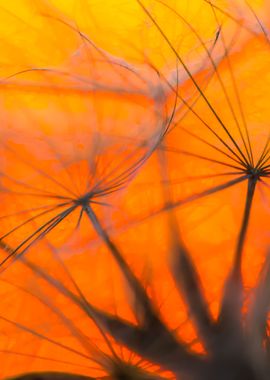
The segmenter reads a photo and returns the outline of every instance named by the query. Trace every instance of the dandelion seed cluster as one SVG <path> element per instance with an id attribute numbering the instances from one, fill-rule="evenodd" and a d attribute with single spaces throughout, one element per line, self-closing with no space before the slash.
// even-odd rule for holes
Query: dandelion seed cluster
<path id="1" fill-rule="evenodd" d="M 270 296 L 269 234 L 270 116 L 269 112 L 270 80 L 269 2 L 261 0 L 108 0 L 101 2 L 90 0 L 15 0 L 9 3 L 0 2 L 0 132 L 0 295 L 0 378 L 18 380 L 148 379 L 211 380 L 266 380 L 270 378 L 269 302 Z"/>

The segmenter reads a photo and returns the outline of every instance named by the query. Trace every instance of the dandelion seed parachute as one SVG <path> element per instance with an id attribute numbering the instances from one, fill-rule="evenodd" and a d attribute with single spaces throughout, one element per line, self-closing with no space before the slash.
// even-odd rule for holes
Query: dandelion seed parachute
<path id="1" fill-rule="evenodd" d="M 162 129 L 166 127 L 161 109 L 157 110 L 157 105 L 162 107 L 162 100 L 148 96 L 149 89 L 144 79 L 106 58 L 103 53 L 88 45 L 81 54 L 62 70 L 46 69 L 36 69 L 20 72 L 2 83 L 3 92 L 2 103 L 3 116 L 1 149 L 3 160 L 1 174 L 1 194 L 5 204 L 1 218 L 3 222 L 3 233 L 1 238 L 14 247 L 25 233 L 24 226 L 29 236 L 36 230 L 32 222 L 37 222 L 41 225 L 65 210 L 76 211 L 86 198 L 92 199 L 92 203 L 109 209 L 109 196 L 121 190 L 136 173 L 148 156 L 162 134 Z M 77 214 L 72 229 L 76 229 L 76 223 L 81 224 L 81 218 Z M 12 231 L 16 219 L 21 221 L 21 226 Z M 84 70 L 85 65 L 89 71 L 88 75 L 79 73 Z M 92 55 L 90 68 L 87 55 Z M 21 80 L 16 81 L 16 76 L 24 78 Z"/>
<path id="2" fill-rule="evenodd" d="M 11 40 L 3 33 L 3 43 L 7 52 L 1 71 L 3 79 L 1 83 L 2 132 L 1 155 L 2 241 L 26 257 L 69 288 L 75 289 L 73 284 L 57 257 L 64 261 L 87 299 L 108 312 L 117 306 L 117 313 L 135 323 L 127 301 L 119 271 L 84 216 L 81 220 L 79 208 L 69 215 L 62 214 L 48 224 L 46 210 L 53 206 L 52 218 L 58 215 L 57 203 L 66 210 L 87 193 L 87 186 L 94 183 L 104 197 L 93 206 L 103 223 L 113 223 L 114 239 L 121 248 L 138 277 L 151 285 L 152 298 L 162 305 L 160 312 L 171 328 L 178 328 L 179 336 L 191 342 L 196 336 L 190 323 L 184 324 L 187 314 L 179 299 L 169 273 L 164 268 L 168 258 L 168 244 L 166 211 L 168 206 L 164 202 L 164 188 L 169 187 L 172 194 L 171 202 L 179 219 L 183 238 L 190 250 L 201 275 L 208 300 L 215 312 L 225 278 L 229 271 L 242 217 L 246 189 L 244 182 L 219 192 L 214 191 L 238 176 L 232 170 L 247 176 L 251 173 L 242 169 L 242 161 L 251 159 L 245 127 L 246 120 L 253 156 L 259 158 L 267 141 L 269 79 L 267 74 L 269 47 L 264 31 L 252 12 L 242 1 L 237 3 L 219 2 L 214 8 L 206 1 L 195 1 L 188 7 L 186 2 L 166 2 L 167 8 L 160 1 L 143 2 L 152 19 L 137 2 L 124 2 L 124 9 L 120 10 L 115 1 L 108 2 L 108 8 L 98 4 L 93 14 L 87 18 L 94 5 L 90 2 L 62 2 L 58 0 L 49 4 L 42 1 L 5 5 L 0 12 L 4 20 L 12 20 L 10 28 L 13 35 L 19 30 L 24 43 Z M 89 338 L 81 337 L 70 321 L 103 350 L 109 350 L 94 324 L 69 300 L 17 260 L 2 275 L 2 309 L 3 334 L 1 342 L 4 364 L 1 376 L 8 376 L 31 370 L 67 370 L 97 376 L 93 371 L 82 367 L 87 361 L 47 340 L 46 335 L 76 350 L 89 343 Z M 268 240 L 266 228 L 268 190 L 266 177 L 256 190 L 244 261 L 245 285 L 255 285 L 248 269 L 260 267 Z M 122 213 L 101 212 L 117 199 L 110 192 L 122 187 L 140 167 L 145 163 L 118 205 Z M 150 159 L 149 155 L 170 118 L 173 114 L 168 135 Z M 160 175 L 160 155 L 163 151 L 166 156 L 169 179 Z M 176 56 L 174 48 L 191 70 L 192 78 Z M 196 28 L 196 34 L 189 25 L 199 15 L 202 20 Z M 232 139 L 209 107 L 210 103 L 234 139 Z M 15 288 L 16 284 L 43 299 L 43 304 L 30 294 Z M 260 3 L 250 3 L 256 15 L 261 16 Z M 188 203 L 199 194 L 212 195 Z M 104 30 L 112 32 L 113 39 L 104 38 Z M 42 241 L 29 244 L 41 232 Z M 60 363 L 64 350 L 67 361 L 75 364 Z M 12 353 L 19 352 L 15 367 Z M 148 280 L 143 270 L 153 271 Z M 14 17 L 15 4 L 21 11 Z M 42 361 L 50 354 L 55 360 Z M 3 260 L 7 255 L 7 249 L 2 249 Z M 241 124 L 242 139 L 236 120 Z M 106 179 L 101 189 L 100 177 Z M 220 135 L 219 140 L 208 127 Z M 22 325 L 33 330 L 30 334 Z M 175 110 L 171 105 L 177 100 Z M 175 91 L 183 98 L 176 98 Z M 190 105 L 183 106 L 183 99 Z M 129 13 L 134 17 L 122 17 Z M 225 161 L 225 165 L 213 161 Z M 167 19 L 173 20 L 169 26 Z"/>
<path id="3" fill-rule="evenodd" d="M 54 246 L 62 246 L 71 233 L 83 235 L 85 218 L 80 212 L 73 213 L 65 224 L 63 220 L 76 203 L 84 202 L 84 198 L 93 198 L 91 192 L 95 192 L 96 200 L 92 199 L 94 207 L 104 207 L 108 217 L 112 197 L 117 190 L 121 190 L 140 168 L 165 126 L 161 109 L 156 110 L 156 103 L 162 106 L 162 99 L 155 99 L 151 93 L 151 78 L 144 79 L 144 75 L 133 71 L 94 45 L 66 25 L 65 32 L 77 37 L 77 50 L 72 46 L 60 68 L 29 67 L 25 62 L 8 68 L 1 83 L 2 91 L 1 99 L 3 115 L 1 150 L 3 160 L 1 168 L 1 195 L 4 206 L 2 216 L 2 269 L 10 246 L 14 247 L 10 259 L 27 252 L 32 244 L 42 237 L 60 220 L 60 228 L 50 241 Z M 9 357 L 1 371 L 1 377 L 30 370 L 44 369 L 44 362 L 49 363 L 50 369 L 63 370 L 68 366 L 78 373 L 87 370 L 75 357 L 73 367 L 66 352 L 66 361 L 60 360 L 62 354 L 47 355 L 52 343 L 47 346 L 39 332 L 33 344 L 34 334 L 30 334 L 31 348 L 25 329 L 20 329 L 18 324 L 34 327 L 29 318 L 35 310 L 35 320 L 41 319 L 46 313 L 42 304 L 40 309 L 27 293 L 22 293 L 16 306 L 10 307 L 11 297 L 7 297 L 7 304 L 2 304 L 6 317 L 16 322 L 15 329 L 23 339 L 16 334 L 10 341 L 12 326 L 7 340 L 2 336 L 3 355 Z M 39 265 L 44 265 L 49 272 L 58 273 L 45 248 L 37 244 L 33 259 L 38 259 L 36 253 L 41 252 Z M 34 276 L 26 282 L 26 269 L 16 264 L 14 276 L 10 273 L 7 278 L 22 279 L 22 287 L 32 290 Z M 104 274 L 96 271 L 97 276 L 93 293 L 99 301 L 103 299 Z M 75 235 L 74 251 L 77 256 L 86 248 Z M 66 324 L 50 333 L 45 326 L 46 331 L 64 342 L 62 329 Z M 88 221 L 84 236 L 91 242 L 91 230 Z M 66 334 L 68 346 L 76 350 L 76 342 L 69 342 L 70 331 Z M 107 260 L 102 259 L 102 271 L 106 272 Z M 46 324 L 54 326 L 53 316 L 49 313 L 50 317 Z M 43 63 L 32 57 L 31 65 Z M 61 309 L 61 303 L 55 294 L 57 307 Z M 8 288 L 3 284 L 3 293 L 7 296 Z M 16 357 L 16 369 L 13 364 L 12 352 Z M 87 268 L 91 267 L 91 259 L 86 259 Z M 69 246 L 66 250 L 68 256 L 73 256 Z M 80 261 L 75 269 L 81 272 Z M 26 313 L 21 317 L 22 304 Z M 97 255 L 92 264 L 96 263 Z M 34 357 L 38 358 L 36 365 Z"/>
<path id="4" fill-rule="evenodd" d="M 174 200 L 181 199 L 187 203 L 179 212 L 179 217 L 185 238 L 193 252 L 199 251 L 200 255 L 194 257 L 198 266 L 202 265 L 202 276 L 207 272 L 207 283 L 213 275 L 212 290 L 220 283 L 217 279 L 218 275 L 226 276 L 226 271 L 222 272 L 217 270 L 219 260 L 229 268 L 233 257 L 235 244 L 240 227 L 245 203 L 246 181 L 241 183 L 231 186 L 237 179 L 241 180 L 249 171 L 253 164 L 239 164 L 239 161 L 247 161 L 254 160 L 256 166 L 268 143 L 269 128 L 268 119 L 269 77 L 267 73 L 266 66 L 269 59 L 269 44 L 263 38 L 256 37 L 241 48 L 241 53 L 230 54 L 229 61 L 225 58 L 218 68 L 218 74 L 226 87 L 226 95 L 222 91 L 219 79 L 215 76 L 204 93 L 225 127 L 228 126 L 228 134 L 216 119 L 202 97 L 192 109 L 199 115 L 204 115 L 207 126 L 200 121 L 190 112 L 168 138 L 168 155 Z M 247 286 L 253 286 L 255 281 L 254 272 L 250 274 L 250 266 L 258 269 L 266 252 L 269 241 L 267 224 L 269 208 L 268 201 L 268 154 L 263 162 L 267 169 L 258 183 L 252 208 L 248 237 L 245 245 L 246 251 L 243 263 Z M 188 200 L 195 194 L 195 198 L 208 190 L 221 187 L 229 185 L 228 189 L 189 204 Z M 240 132 L 234 127 L 241 119 Z M 237 107 L 237 99 L 239 94 L 241 103 Z M 248 138 L 245 131 L 243 123 L 247 125 Z M 172 169 L 176 166 L 181 168 L 181 172 Z M 238 95 L 235 92 L 234 80 L 236 83 Z M 231 104 L 234 108 L 233 115 L 230 110 Z M 182 134 L 187 134 L 187 138 L 181 138 Z M 247 146 L 250 139 L 251 149 Z M 202 136 L 204 141 L 199 140 Z M 243 120 L 241 115 L 243 111 Z M 211 239 L 209 234 L 211 230 Z"/>

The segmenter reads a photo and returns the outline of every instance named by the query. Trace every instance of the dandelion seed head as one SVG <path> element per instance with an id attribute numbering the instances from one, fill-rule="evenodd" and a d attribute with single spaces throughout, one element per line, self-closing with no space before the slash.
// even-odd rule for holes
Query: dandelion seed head
<path id="1" fill-rule="evenodd" d="M 243 378 L 243 374 L 270 373 L 263 357 L 267 347 L 268 285 L 269 270 L 265 254 L 269 239 L 267 227 L 268 214 L 269 140 L 268 135 L 269 62 L 268 19 L 262 15 L 260 2 L 203 1 L 187 2 L 137 1 L 118 3 L 113 0 L 105 7 L 103 3 L 63 1 L 34 3 L 35 19 L 29 23 L 33 12 L 28 2 L 17 25 L 23 36 L 32 35 L 24 52 L 17 40 L 6 43 L 7 60 L 1 69 L 1 98 L 3 139 L 0 144 L 2 165 L 0 178 L 1 222 L 1 274 L 3 299 L 1 318 L 4 327 L 0 344 L 8 359 L 4 370 L 9 375 L 13 354 L 20 357 L 19 368 L 45 369 L 42 360 L 47 360 L 52 371 L 68 365 L 78 373 L 123 378 L 152 378 L 152 363 L 179 378 Z M 44 52 L 39 48 L 31 54 L 33 42 L 40 33 L 40 23 L 50 28 L 39 41 L 44 41 Z M 66 41 L 52 60 L 48 59 L 58 41 L 57 32 L 64 36 Z M 11 3 L 2 11 L 12 20 L 17 18 Z M 254 301 L 249 302 L 246 287 L 255 289 Z M 11 62 L 16 53 L 21 58 L 20 62 Z M 125 360 L 125 349 L 132 360 Z M 52 351 L 54 358 L 44 358 Z"/>

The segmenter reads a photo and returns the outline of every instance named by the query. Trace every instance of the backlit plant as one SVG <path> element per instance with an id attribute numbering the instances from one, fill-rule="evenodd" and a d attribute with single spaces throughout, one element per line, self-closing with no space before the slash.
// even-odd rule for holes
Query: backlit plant
<path id="1" fill-rule="evenodd" d="M 126 1 L 121 5 L 115 0 L 99 4 L 89 1 L 40 1 L 17 2 L 18 12 L 14 14 L 14 5 L 3 5 L 0 14 L 7 27 L 1 30 L 4 56 L 1 60 L 1 168 L 0 172 L 1 226 L 1 308 L 0 323 L 1 378 L 34 379 L 268 379 L 270 375 L 268 322 L 269 302 L 268 216 L 269 212 L 269 78 L 270 50 L 268 36 L 267 4 L 256 1 L 182 1 Z"/>

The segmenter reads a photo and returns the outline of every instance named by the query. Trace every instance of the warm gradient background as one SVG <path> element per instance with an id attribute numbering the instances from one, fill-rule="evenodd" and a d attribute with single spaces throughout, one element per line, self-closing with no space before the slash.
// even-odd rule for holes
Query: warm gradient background
<path id="1" fill-rule="evenodd" d="M 167 214 L 164 210 L 168 188 L 172 202 L 177 202 L 234 179 L 229 159 L 209 146 L 223 147 L 197 117 L 196 113 L 232 146 L 229 140 L 176 57 L 174 49 L 181 55 L 193 76 L 243 151 L 244 147 L 237 128 L 236 118 L 244 132 L 243 113 L 249 133 L 255 160 L 260 156 L 269 136 L 270 47 L 266 34 L 269 23 L 267 1 L 216 1 L 213 8 L 204 0 L 158 2 L 149 0 L 142 2 L 159 25 L 160 31 L 136 1 L 15 0 L 8 3 L 0 0 L 0 76 L 0 134 L 0 213 L 1 239 L 12 248 L 19 247 L 24 240 L 62 209 L 64 200 L 82 196 L 91 185 L 104 181 L 111 187 L 122 173 L 129 172 L 115 192 L 108 193 L 93 207 L 136 274 L 148 289 L 163 318 L 195 350 L 202 350 L 183 302 L 175 288 L 168 266 L 170 255 L 170 234 Z M 95 376 L 104 374 L 92 360 L 97 350 L 92 343 L 106 353 L 110 352 L 99 331 L 80 309 L 19 261 L 2 265 L 0 289 L 1 295 L 0 332 L 1 378 L 35 370 L 62 370 Z M 76 210 L 46 236 L 27 249 L 25 256 L 74 291 L 74 287 L 67 269 L 89 301 L 95 305 L 134 321 L 129 304 L 130 298 L 122 277 L 109 252 L 97 236 L 88 219 Z M 216 315 L 225 279 L 230 269 L 245 202 L 246 183 L 242 182 L 225 190 L 174 208 L 182 236 L 198 269 L 211 310 Z M 243 269 L 244 281 L 247 292 L 254 286 L 269 245 L 269 185 L 267 177 L 256 191 L 244 254 Z M 158 149 L 148 158 L 149 153 L 171 117 L 176 100 L 176 107 L 170 131 Z M 89 347 L 84 347 L 76 329 L 89 338 Z M 128 171 L 146 155 L 148 159 L 133 172 Z M 116 348 L 124 358 L 129 358 L 129 353 Z M 195 113 L 184 105 L 183 100 L 188 102 Z M 50 213 L 35 216 L 51 207 Z M 176 88 L 183 99 L 175 97 Z M 7 256 L 2 249 L 1 261 Z M 25 327 L 40 333 L 35 335 Z M 69 348 L 57 346 L 56 341 Z M 222 165 L 211 160 L 223 161 Z M 15 229 L 27 220 L 27 224 Z"/>

